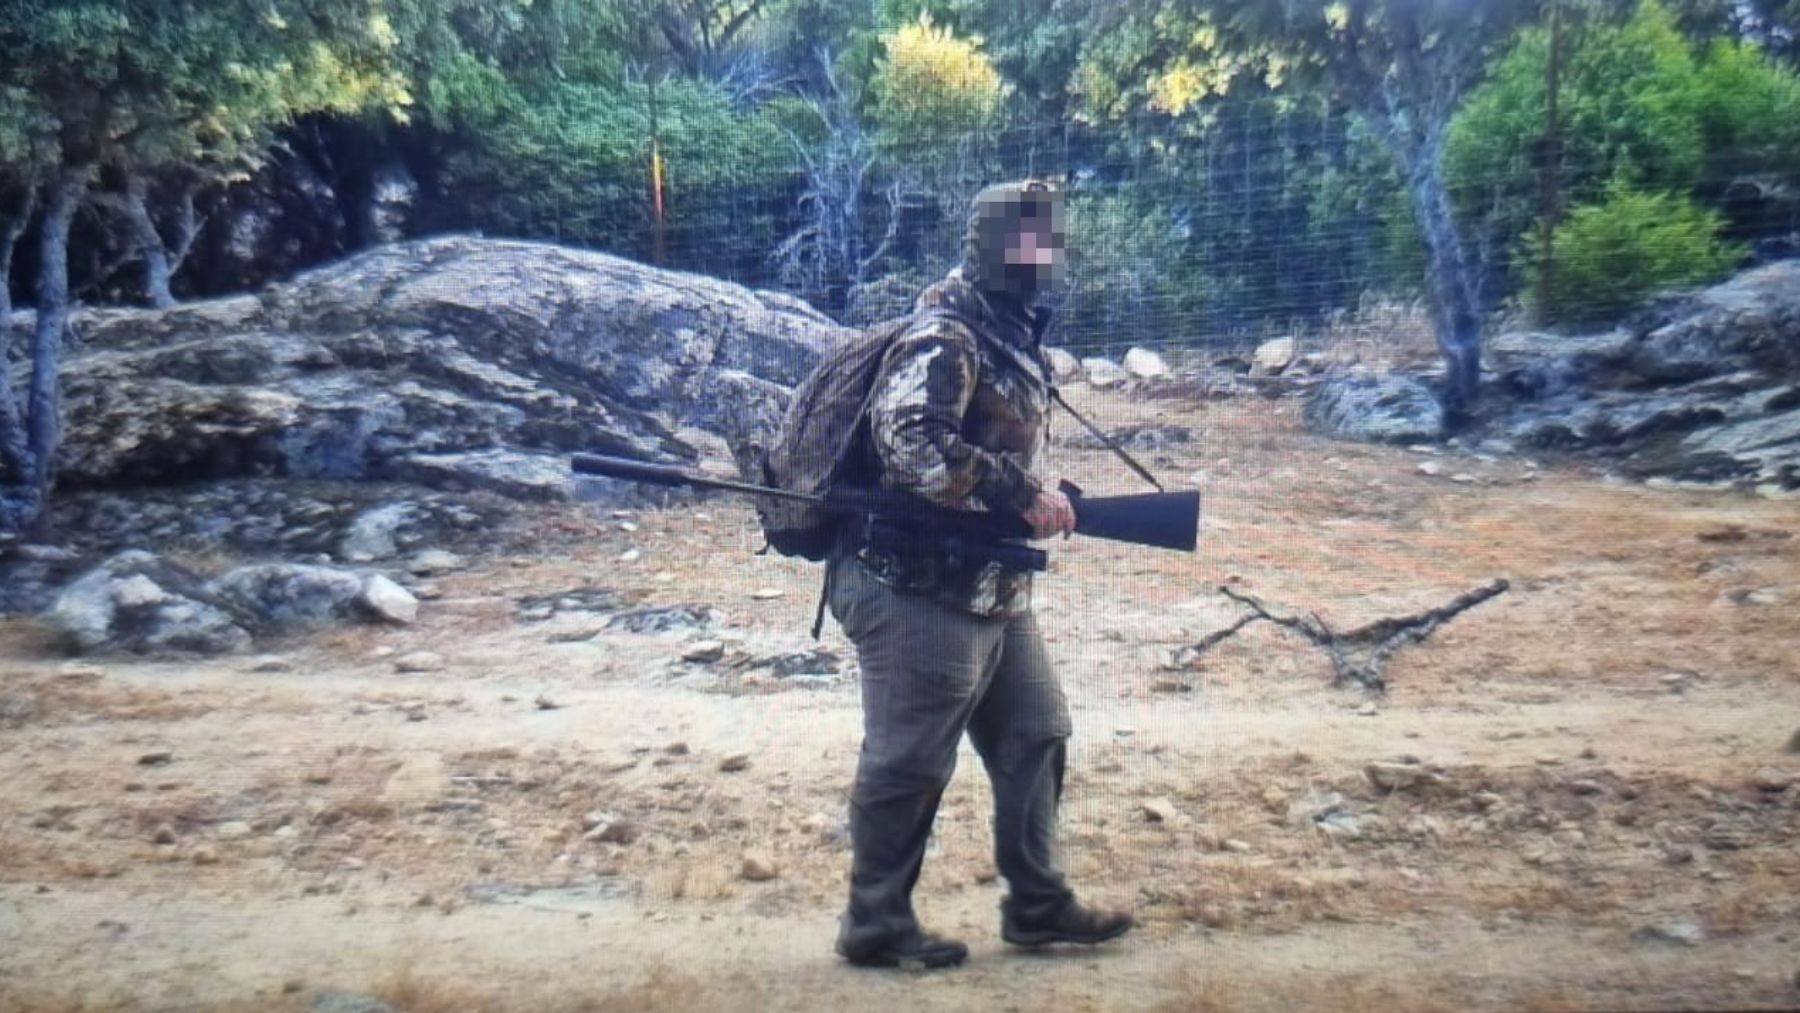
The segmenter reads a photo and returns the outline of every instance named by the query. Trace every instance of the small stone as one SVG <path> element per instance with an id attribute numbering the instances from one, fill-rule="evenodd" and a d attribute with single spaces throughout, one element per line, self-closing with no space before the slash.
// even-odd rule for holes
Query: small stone
<path id="1" fill-rule="evenodd" d="M 423 707 L 416 707 L 407 710 L 404 715 L 409 722 L 422 722 L 428 719 L 428 713 Z"/>
<path id="2" fill-rule="evenodd" d="M 703 640 L 693 643 L 681 656 L 681 661 L 695 663 L 709 663 L 719 661 L 724 655 L 725 646 L 721 640 Z"/>
<path id="3" fill-rule="evenodd" d="M 1767 792 L 1780 792 L 1784 791 L 1794 784 L 1796 779 L 1793 773 L 1770 767 L 1764 767 L 1755 772 L 1752 781 L 1753 785 L 1760 790 Z"/>
<path id="4" fill-rule="evenodd" d="M 1442 473 L 1443 469 L 1442 465 L 1434 461 L 1423 461 L 1416 466 L 1419 472 L 1428 476 L 1436 476 Z"/>
<path id="5" fill-rule="evenodd" d="M 542 710 L 551 710 L 560 709 L 562 705 L 546 695 L 541 694 L 536 697 L 534 702 L 537 709 Z"/>
<path id="6" fill-rule="evenodd" d="M 1426 771 L 1419 765 L 1387 762 L 1375 762 L 1367 765 L 1364 770 L 1365 776 L 1377 788 L 1389 791 L 1399 791 L 1416 786 L 1426 779 Z"/>
<path id="7" fill-rule="evenodd" d="M 1376 716 L 1380 712 L 1377 706 L 1373 701 L 1364 703 L 1358 707 L 1356 713 L 1360 716 Z"/>
<path id="8" fill-rule="evenodd" d="M 1167 678 L 1160 678 L 1153 681 L 1150 688 L 1153 693 L 1182 693 L 1191 691 L 1192 687 L 1185 683 L 1175 679 Z"/>
<path id="9" fill-rule="evenodd" d="M 1669 922 L 1655 923 L 1642 927 L 1633 935 L 1639 942 L 1671 945 L 1690 946 L 1698 945 L 1704 938 L 1704 930 L 1696 922 L 1685 920 L 1678 920 Z"/>
<path id="10" fill-rule="evenodd" d="M 738 772 L 746 770 L 750 765 L 750 756 L 744 752 L 727 756 L 720 762 L 719 769 L 723 772 Z"/>
<path id="11" fill-rule="evenodd" d="M 1476 476 L 1469 473 L 1458 473 L 1451 476 L 1451 482 L 1459 484 L 1476 484 L 1481 480 Z"/>
<path id="12" fill-rule="evenodd" d="M 1471 798 L 1482 810 L 1487 811 L 1503 803 L 1505 798 L 1493 792 L 1477 792 Z"/>
<path id="13" fill-rule="evenodd" d="M 621 532 L 630 533 L 634 533 L 638 531 L 639 527 L 636 523 L 629 521 L 620 521 L 615 525 Z"/>
<path id="14" fill-rule="evenodd" d="M 466 561 L 459 555 L 443 550 L 431 549 L 422 551 L 414 555 L 408 564 L 408 571 L 415 575 L 427 576 L 460 569 L 466 566 Z"/>
<path id="15" fill-rule="evenodd" d="M 667 745 L 664 749 L 665 753 L 672 756 L 684 756 L 689 754 L 690 750 L 688 744 L 682 741 L 677 741 Z"/>
<path id="16" fill-rule="evenodd" d="M 741 875 L 743 879 L 753 882 L 765 882 L 779 877 L 779 869 L 771 857 L 759 852 L 753 852 L 744 856 L 741 867 Z"/>
<path id="17" fill-rule="evenodd" d="M 1604 786 L 1598 782 L 1584 779 L 1569 782 L 1568 789 L 1576 795 L 1589 796 L 1601 794 L 1605 791 Z"/>
<path id="18" fill-rule="evenodd" d="M 137 760 L 138 765 L 145 766 L 157 766 L 169 764 L 173 759 L 173 753 L 169 751 L 157 751 L 140 755 Z"/>
<path id="19" fill-rule="evenodd" d="M 1252 847 L 1249 843 L 1239 839 L 1226 839 L 1223 843 L 1223 850 L 1234 853 L 1247 853 L 1251 851 Z"/>
<path id="20" fill-rule="evenodd" d="M 233 840 L 249 836 L 253 832 L 249 823 L 242 821 L 229 821 L 219 825 L 215 832 L 215 836 L 221 840 Z"/>
<path id="21" fill-rule="evenodd" d="M 371 614 L 384 621 L 401 625 L 410 624 L 417 619 L 419 603 L 412 593 L 385 576 L 377 574 L 370 577 L 364 585 L 360 599 L 361 603 Z"/>
<path id="22" fill-rule="evenodd" d="M 641 557 L 641 552 L 634 548 L 621 553 L 617 558 L 619 562 L 627 564 L 637 562 Z"/>
<path id="23" fill-rule="evenodd" d="M 1173 802 L 1165 797 L 1157 797 L 1144 802 L 1140 806 L 1140 810 L 1148 822 L 1169 824 L 1176 820 L 1178 812 Z"/>
<path id="24" fill-rule="evenodd" d="M 1288 800 L 1288 793 L 1276 785 L 1270 785 L 1265 788 L 1261 796 L 1264 806 L 1271 811 L 1284 811 Z"/>
<path id="25" fill-rule="evenodd" d="M 765 587 L 757 590 L 752 594 L 752 598 L 756 600 L 773 600 L 783 597 L 786 592 L 778 588 Z"/>
<path id="26" fill-rule="evenodd" d="M 292 671 L 294 666 L 291 660 L 282 656 L 270 655 L 264 655 L 250 659 L 248 671 L 252 673 L 282 673 Z"/>
<path id="27" fill-rule="evenodd" d="M 202 845 L 194 849 L 190 856 L 192 862 L 197 865 L 213 865 L 219 861 L 219 852 L 210 845 Z"/>
<path id="28" fill-rule="evenodd" d="M 429 651 L 418 651 L 405 654 L 395 659 L 394 666 L 397 673 L 428 673 L 442 671 L 446 666 L 446 662 L 442 655 Z"/>
<path id="29" fill-rule="evenodd" d="M 300 979 L 289 979 L 283 983 L 282 988 L 283 994 L 293 994 L 302 991 L 305 987 L 304 981 Z"/>
<path id="30" fill-rule="evenodd" d="M 630 844 L 643 835 L 643 830 L 631 820 L 616 819 L 588 831 L 582 836 L 599 844 Z"/>

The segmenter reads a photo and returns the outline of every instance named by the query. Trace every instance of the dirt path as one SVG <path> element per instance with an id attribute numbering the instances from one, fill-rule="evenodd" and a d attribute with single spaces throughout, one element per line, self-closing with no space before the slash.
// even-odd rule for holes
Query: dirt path
<path id="1" fill-rule="evenodd" d="M 275 657 L 187 663 L 61 660 L 28 623 L 0 629 L 0 1010 L 352 1008 L 357 995 L 413 1010 L 955 1008 L 978 1009 L 1546 1009 L 1792 1006 L 1800 1001 L 1800 786 L 1800 758 L 1783 750 L 1800 725 L 1800 504 L 1709 492 L 1620 486 L 1572 469 L 1320 442 L 1293 428 L 1291 406 L 1262 402 L 1200 407 L 1089 397 L 1101 417 L 1185 426 L 1195 437 L 1159 464 L 1207 490 L 1208 526 L 1197 558 L 1059 542 L 1039 606 L 1077 721 L 1063 839 L 1077 884 L 1140 911 L 1142 931 L 1102 951 L 1045 956 L 1004 952 L 997 939 L 984 784 L 970 753 L 948 795 L 918 900 L 930 923 L 972 942 L 969 968 L 927 978 L 853 972 L 828 952 L 847 859 L 841 818 L 860 727 L 852 667 L 807 652 L 850 653 L 839 636 L 807 640 L 817 571 L 755 555 L 749 515 L 736 504 L 586 520 L 546 510 L 559 537 L 531 559 L 488 559 L 444 579 L 414 628 L 340 630 L 282 646 Z M 1324 656 L 1282 631 L 1256 626 L 1180 670 L 1169 654 L 1237 614 L 1213 588 L 1224 582 L 1344 625 L 1429 605 L 1502 574 L 1514 589 L 1396 657 L 1384 699 L 1330 686 Z M 712 619 L 658 635 L 605 628 L 618 609 L 710 605 Z M 1100 453 L 1061 448 L 1053 462 L 1094 490 L 1130 489 L 1129 476 Z M 642 600 L 596 611 L 578 596 L 547 608 L 521 598 L 602 586 Z M 424 649 L 442 655 L 442 670 L 401 675 L 394 659 Z M 774 867 L 774 878 L 745 878 L 746 858 Z"/>

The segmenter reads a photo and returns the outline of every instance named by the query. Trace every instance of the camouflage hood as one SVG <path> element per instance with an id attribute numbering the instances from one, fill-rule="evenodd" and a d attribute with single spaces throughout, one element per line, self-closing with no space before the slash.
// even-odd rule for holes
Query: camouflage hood
<path id="1" fill-rule="evenodd" d="M 1046 181 L 1026 180 L 986 187 L 972 199 L 966 227 L 961 276 L 986 294 L 1002 294 L 1028 306 L 1042 293 L 1061 280 L 1061 261 L 1056 266 L 1012 265 L 1005 263 L 1006 244 L 1022 224 L 1036 225 L 1047 222 L 1055 243 L 1061 243 L 1065 228 L 1063 193 Z"/>

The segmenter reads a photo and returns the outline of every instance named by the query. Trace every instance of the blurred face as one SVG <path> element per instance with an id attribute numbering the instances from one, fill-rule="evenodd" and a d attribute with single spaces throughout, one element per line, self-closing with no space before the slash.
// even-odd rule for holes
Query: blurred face
<path id="1" fill-rule="evenodd" d="M 1062 232 L 1050 217 L 1024 217 L 1017 222 L 1017 227 L 1008 234 L 1003 256 L 1008 272 L 1031 280 L 1031 287 L 1040 292 L 1060 282 L 1064 277 L 1066 257 Z"/>

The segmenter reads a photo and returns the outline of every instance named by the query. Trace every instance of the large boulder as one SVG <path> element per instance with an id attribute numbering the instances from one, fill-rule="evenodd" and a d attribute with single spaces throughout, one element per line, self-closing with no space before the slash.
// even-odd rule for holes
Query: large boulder
<path id="1" fill-rule="evenodd" d="M 778 421 L 789 389 L 845 330 L 799 300 L 696 275 L 659 270 L 608 255 L 543 244 L 452 236 L 380 247 L 251 295 L 186 304 L 170 310 L 85 310 L 73 323 L 83 345 L 63 363 L 66 429 L 58 485 L 66 491 L 244 476 L 411 481 L 448 488 L 484 488 L 523 498 L 568 498 L 572 492 L 565 455 L 583 449 L 694 463 L 701 452 L 675 434 L 684 427 L 713 432 L 734 449 L 754 445 Z"/>
<path id="2" fill-rule="evenodd" d="M 258 620 L 254 613 L 215 594 L 198 575 L 147 552 L 133 550 L 115 556 L 62 590 L 45 618 L 62 634 L 71 651 L 154 654 L 181 652 L 213 654 L 247 650 Z"/>
<path id="3" fill-rule="evenodd" d="M 364 578 L 350 572 L 326 566 L 284 563 L 261 563 L 238 567 L 211 581 L 207 588 L 215 598 L 227 602 L 240 612 L 255 615 L 270 629 L 285 631 L 320 627 L 364 617 Z"/>
<path id="4" fill-rule="evenodd" d="M 1406 376 L 1347 373 L 1328 378 L 1316 388 L 1306 407 L 1306 419 L 1318 431 L 1355 439 L 1384 442 L 1415 442 L 1436 439 L 1442 434 L 1443 411 L 1431 390 L 1418 380 Z"/>
<path id="5" fill-rule="evenodd" d="M 1495 378 L 1484 406 L 1490 432 L 1519 445 L 1589 453 L 1614 458 L 1623 472 L 1636 476 L 1800 488 L 1800 262 L 1780 262 L 1744 272 L 1732 280 L 1699 292 L 1669 297 L 1643 311 L 1618 329 L 1596 335 L 1568 336 L 1525 332 L 1499 335 L 1488 343 L 1486 358 Z"/>

